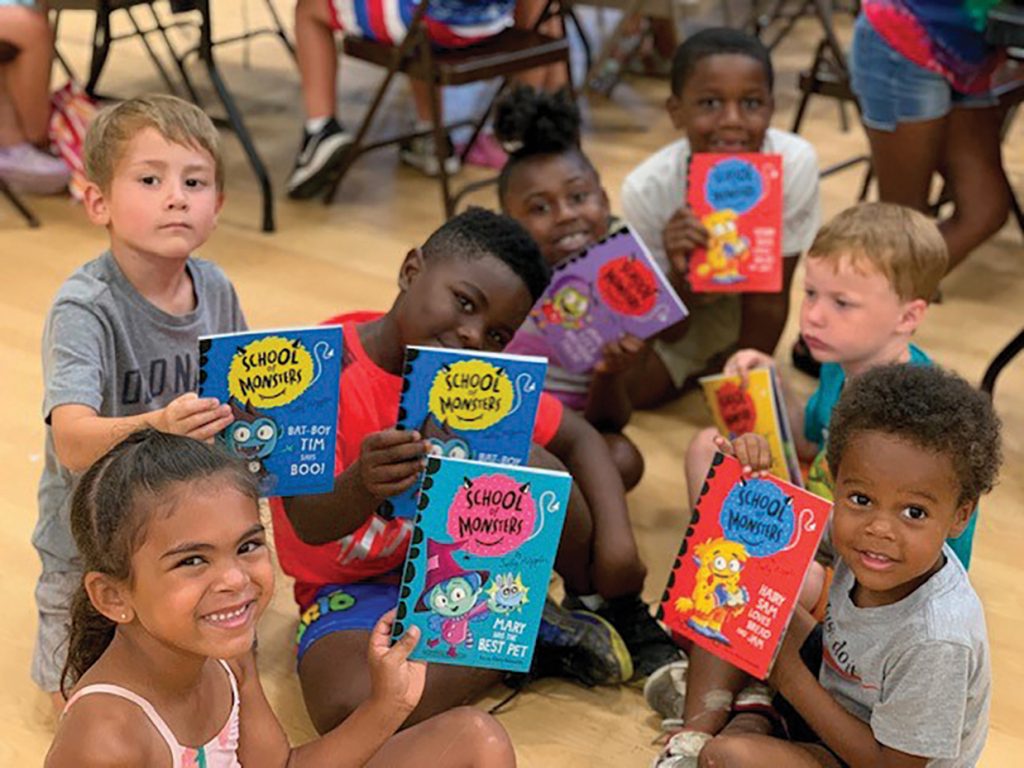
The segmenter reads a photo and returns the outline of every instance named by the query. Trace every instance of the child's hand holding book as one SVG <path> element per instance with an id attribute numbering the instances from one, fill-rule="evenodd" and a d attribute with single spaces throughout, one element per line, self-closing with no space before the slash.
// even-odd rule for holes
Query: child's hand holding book
<path id="1" fill-rule="evenodd" d="M 766 476 L 772 465 L 772 458 L 769 444 L 766 438 L 761 435 L 753 433 L 747 433 L 739 436 L 730 442 L 727 438 L 719 435 L 714 438 L 714 442 L 719 451 L 728 456 L 734 457 L 741 463 L 744 473 L 761 477 Z"/>
<path id="2" fill-rule="evenodd" d="M 370 697 L 388 710 L 395 709 L 407 714 L 412 711 L 419 702 L 424 689 L 427 664 L 423 662 L 410 661 L 408 657 L 420 641 L 420 629 L 412 624 L 395 644 L 391 644 L 392 625 L 397 611 L 393 610 L 385 614 L 374 628 L 370 638 L 368 655 L 371 690 Z"/>
<path id="3" fill-rule="evenodd" d="M 427 446 L 417 431 L 392 428 L 368 435 L 363 441 L 358 461 L 360 477 L 367 492 L 376 498 L 382 500 L 408 490 L 417 482 L 425 465 Z"/>
<path id="4" fill-rule="evenodd" d="M 606 343 L 603 348 L 601 360 L 596 364 L 594 369 L 595 373 L 606 375 L 616 375 L 626 372 L 635 364 L 646 347 L 645 341 L 627 333 L 617 340 Z"/>
<path id="5" fill-rule="evenodd" d="M 748 384 L 748 375 L 750 371 L 765 368 L 770 368 L 774 366 L 774 359 L 769 355 L 759 350 L 750 348 L 739 350 L 729 357 L 723 369 L 723 374 L 730 376 L 739 376 L 741 380 L 741 386 L 745 389 Z"/>

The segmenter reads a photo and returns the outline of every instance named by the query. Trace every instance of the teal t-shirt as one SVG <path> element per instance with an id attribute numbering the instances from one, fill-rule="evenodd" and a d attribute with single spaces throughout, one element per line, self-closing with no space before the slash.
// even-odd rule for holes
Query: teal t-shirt
<path id="1" fill-rule="evenodd" d="M 824 363 L 821 368 L 819 386 L 809 400 L 805 409 L 804 435 L 807 440 L 820 446 L 821 450 L 811 466 L 807 487 L 815 493 L 831 495 L 831 477 L 825 478 L 827 470 L 824 457 L 828 436 L 828 428 L 833 410 L 840 397 L 846 378 L 841 365 L 834 363 Z M 975 509 L 966 528 L 960 536 L 946 541 L 960 559 L 965 569 L 969 567 L 974 534 L 979 510 Z M 919 348 L 911 343 L 909 365 L 932 365 L 932 360 Z"/>

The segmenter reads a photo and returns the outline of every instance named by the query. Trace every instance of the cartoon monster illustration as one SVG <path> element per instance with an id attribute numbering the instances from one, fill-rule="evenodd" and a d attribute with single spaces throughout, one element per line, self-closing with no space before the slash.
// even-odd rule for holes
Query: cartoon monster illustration
<path id="1" fill-rule="evenodd" d="M 436 648 L 442 641 L 448 645 L 447 656 L 456 659 L 458 647 L 462 645 L 471 647 L 474 641 L 470 626 L 471 622 L 485 618 L 489 612 L 487 601 L 482 598 L 483 586 L 490 574 L 486 571 L 465 571 L 454 560 L 454 552 L 459 550 L 461 543 L 444 543 L 431 539 L 427 539 L 427 568 L 424 589 L 414 608 L 416 612 L 432 612 L 429 622 L 430 629 L 439 632 L 439 636 L 430 638 L 427 642 L 428 648 Z"/>
<path id="2" fill-rule="evenodd" d="M 732 644 L 722 632 L 723 625 L 731 612 L 733 616 L 738 616 L 750 601 L 747 589 L 740 585 L 742 567 L 749 558 L 745 548 L 741 543 L 722 538 L 708 539 L 693 548 L 693 556 L 698 565 L 695 584 L 690 597 L 679 597 L 674 606 L 680 614 L 692 614 L 686 624 L 700 634 L 727 645 Z"/>
<path id="3" fill-rule="evenodd" d="M 553 282 L 551 288 L 540 305 L 531 312 L 537 325 L 542 328 L 549 325 L 557 325 L 569 330 L 577 330 L 587 325 L 588 313 L 595 302 L 590 284 L 575 275 L 567 275 Z"/>
<path id="4" fill-rule="evenodd" d="M 274 419 L 256 410 L 247 401 L 243 409 L 233 397 L 230 404 L 235 421 L 218 435 L 218 440 L 226 447 L 229 452 L 245 461 L 250 472 L 262 480 L 269 474 L 262 462 L 273 453 L 282 432 Z"/>
<path id="5" fill-rule="evenodd" d="M 429 454 L 433 456 L 462 459 L 467 459 L 471 458 L 470 448 L 467 442 L 456 434 L 449 426 L 446 421 L 440 423 L 428 412 L 420 428 L 420 434 L 430 445 Z"/>
<path id="6" fill-rule="evenodd" d="M 521 574 L 514 574 L 510 573 L 498 574 L 494 576 L 490 587 L 487 591 L 488 597 L 487 605 L 491 612 L 504 615 L 510 614 L 514 611 L 522 612 L 522 606 L 529 602 L 527 597 L 529 588 L 523 585 Z"/>
<path id="7" fill-rule="evenodd" d="M 721 209 L 703 217 L 702 222 L 708 233 L 709 237 L 707 249 L 706 262 L 697 266 L 697 274 L 701 277 L 709 277 L 712 282 L 719 284 L 728 284 L 745 281 L 746 277 L 739 272 L 739 262 L 749 257 L 749 240 L 738 233 L 736 212 L 731 209 Z"/>

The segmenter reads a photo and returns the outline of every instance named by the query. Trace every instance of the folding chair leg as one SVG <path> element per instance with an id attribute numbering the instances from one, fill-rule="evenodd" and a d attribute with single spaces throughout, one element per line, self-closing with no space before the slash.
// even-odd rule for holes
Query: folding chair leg
<path id="1" fill-rule="evenodd" d="M 38 228 L 40 223 L 33 213 L 21 200 L 8 185 L 3 179 L 0 179 L 0 195 L 4 196 L 26 221 L 30 228 Z"/>
<path id="2" fill-rule="evenodd" d="M 272 0 L 265 0 L 265 5 L 273 21 L 275 29 L 273 31 L 274 35 L 280 39 L 294 60 L 296 58 L 296 53 L 294 45 L 288 36 L 275 8 Z"/>
<path id="3" fill-rule="evenodd" d="M 273 196 L 269 176 L 242 118 L 242 116 L 217 67 L 213 56 L 210 5 L 209 0 L 198 0 L 196 6 L 202 16 L 199 50 L 201 59 L 206 66 L 210 78 L 224 107 L 233 130 L 240 142 L 260 185 L 262 202 L 262 232 L 273 232 L 275 228 L 274 219 Z"/>
<path id="4" fill-rule="evenodd" d="M 170 55 L 175 64 L 189 97 L 194 104 L 201 106 L 202 104 L 199 94 L 192 81 L 185 66 L 185 57 L 179 55 L 171 41 L 166 28 L 152 5 L 147 5 L 157 31 L 159 32 Z"/>
<path id="5" fill-rule="evenodd" d="M 111 40 L 110 23 L 109 15 L 110 11 L 109 3 L 105 0 L 100 0 L 96 10 L 96 15 L 93 39 L 93 49 L 91 57 L 89 78 L 85 88 L 87 94 L 94 97 L 97 84 L 107 59 Z"/>
<path id="6" fill-rule="evenodd" d="M 149 56 L 157 69 L 160 76 L 170 91 L 174 94 L 178 92 L 176 84 L 174 83 L 166 69 L 147 39 L 147 34 L 143 30 L 134 15 L 131 7 L 124 8 L 130 20 L 130 21 Z"/>

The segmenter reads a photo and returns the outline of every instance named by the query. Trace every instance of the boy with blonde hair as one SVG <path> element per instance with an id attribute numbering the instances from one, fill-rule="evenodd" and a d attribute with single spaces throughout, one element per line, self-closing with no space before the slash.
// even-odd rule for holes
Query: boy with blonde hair
<path id="1" fill-rule="evenodd" d="M 806 403 L 788 388 L 781 377 L 798 456 L 807 469 L 807 486 L 812 492 L 831 498 L 833 483 L 826 458 L 830 418 L 846 382 L 875 367 L 893 363 L 932 364 L 927 355 L 911 341 L 946 270 L 949 254 L 937 224 L 917 211 L 890 203 L 865 203 L 844 210 L 820 229 L 808 253 L 799 328 L 814 358 L 822 364 L 819 386 Z M 745 674 L 694 646 L 685 676 L 678 661 L 653 673 L 645 691 L 649 704 L 668 718 L 682 718 L 682 728 L 660 768 L 680 768 L 693 764 L 703 745 L 726 724 L 732 713 L 763 705 L 767 699 L 755 689 L 733 696 L 748 680 Z M 722 438 L 713 427 L 698 432 L 688 447 L 685 464 L 691 509 Z M 775 366 L 772 357 L 755 349 L 743 349 L 728 358 L 723 371 L 741 377 L 744 385 L 751 370 Z M 827 590 L 828 572 L 815 565 L 806 579 L 800 603 L 809 609 L 817 607 Z M 974 514 L 961 534 L 948 543 L 967 567 L 976 518 Z M 706 694 L 728 692 L 726 698 Z"/>
<path id="2" fill-rule="evenodd" d="M 66 652 L 69 602 L 81 579 L 80 560 L 69 529 L 68 507 L 74 478 L 125 436 L 145 426 L 205 441 L 232 421 L 229 407 L 212 398 L 197 398 L 198 340 L 201 335 L 245 330 L 245 321 L 232 284 L 215 264 L 191 256 L 211 235 L 223 202 L 223 173 L 218 132 L 199 108 L 171 96 L 153 96 L 126 101 L 99 113 L 85 142 L 85 167 L 90 180 L 83 203 L 91 221 L 109 230 L 110 249 L 72 274 L 61 287 L 49 311 L 43 336 L 45 464 L 39 487 L 39 517 L 32 539 L 43 564 L 36 590 L 39 623 L 31 677 L 60 704 L 59 682 Z"/>

